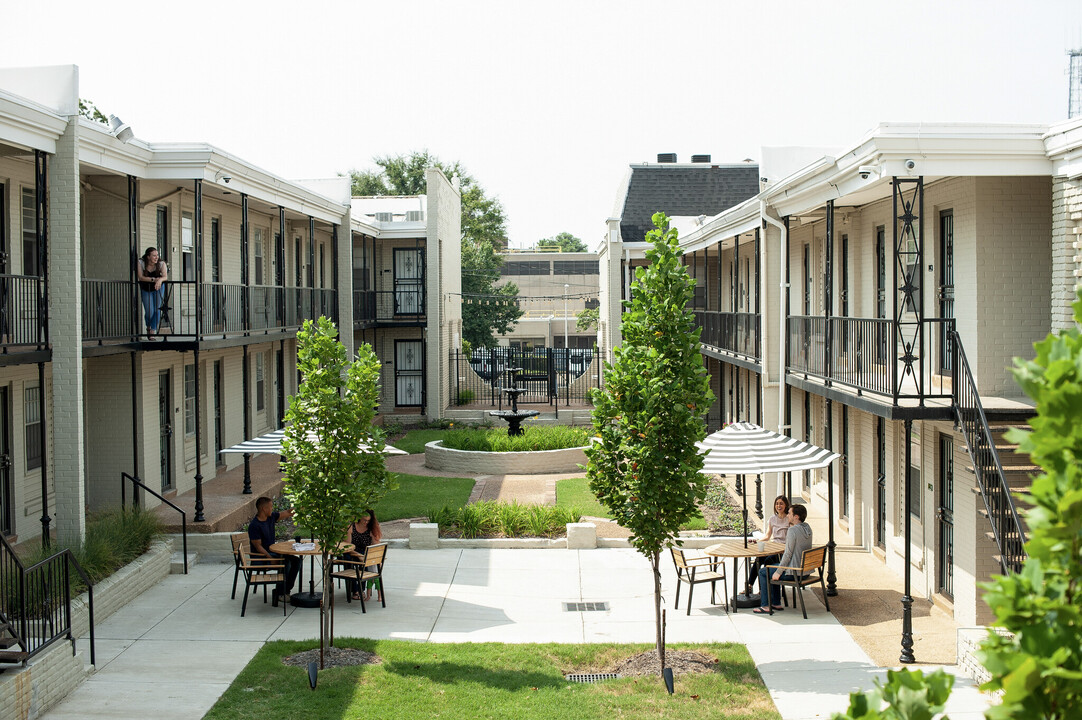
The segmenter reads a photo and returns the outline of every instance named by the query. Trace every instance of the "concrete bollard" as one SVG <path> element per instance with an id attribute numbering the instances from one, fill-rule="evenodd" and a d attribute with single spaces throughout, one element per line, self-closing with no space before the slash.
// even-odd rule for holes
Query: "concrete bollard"
<path id="1" fill-rule="evenodd" d="M 438 524 L 434 523 L 411 523 L 409 534 L 409 549 L 438 549 L 439 539 Z"/>
<path id="2" fill-rule="evenodd" d="M 587 522 L 585 523 L 569 523 L 566 525 L 567 535 L 567 549 L 595 549 L 597 546 L 597 541 L 596 524 Z"/>

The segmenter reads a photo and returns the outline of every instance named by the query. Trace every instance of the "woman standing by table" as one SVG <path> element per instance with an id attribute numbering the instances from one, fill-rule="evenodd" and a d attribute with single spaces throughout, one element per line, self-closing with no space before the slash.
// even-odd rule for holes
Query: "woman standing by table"
<path id="1" fill-rule="evenodd" d="M 371 545 L 379 543 L 382 537 L 380 526 L 373 510 L 369 509 L 361 518 L 351 524 L 347 532 L 346 542 L 354 545 L 354 549 L 345 555 L 347 559 L 363 560 L 366 549 Z M 361 589 L 356 581 L 350 581 L 348 590 L 351 594 L 351 599 L 361 600 Z M 369 600 L 371 596 L 371 589 L 365 589 L 365 600 Z M 381 584 L 378 590 L 380 599 L 382 597 L 383 589 Z M 374 571 L 378 569 L 373 567 L 364 569 Z"/>

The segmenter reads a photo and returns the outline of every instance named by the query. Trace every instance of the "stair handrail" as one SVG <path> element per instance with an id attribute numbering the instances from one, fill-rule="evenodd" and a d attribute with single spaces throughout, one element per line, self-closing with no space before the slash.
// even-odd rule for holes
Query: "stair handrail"
<path id="1" fill-rule="evenodd" d="M 70 549 L 65 548 L 28 567 L 24 566 L 7 540 L 0 535 L 4 557 L 3 564 L 13 564 L 18 585 L 18 630 L 11 622 L 10 612 L 0 612 L 0 619 L 9 626 L 10 631 L 27 657 L 23 661 L 24 665 L 33 657 L 63 638 L 70 640 L 75 653 L 75 639 L 72 634 L 72 597 L 70 577 L 70 570 L 73 566 L 87 588 L 88 629 L 91 665 L 96 664 L 93 594 L 93 583 Z M 54 578 L 62 582 L 64 611 L 61 624 L 54 622 L 57 618 L 42 618 L 38 621 L 51 627 L 49 633 L 36 633 L 34 637 L 38 642 L 31 644 L 30 639 L 31 610 L 28 606 L 28 589 L 38 586 L 42 589 L 41 606 L 45 608 L 52 607 L 56 599 L 45 590 L 53 586 L 45 578 L 49 572 L 55 572 L 58 558 L 63 558 L 63 576 Z M 10 590 L 6 585 L 2 589 L 2 600 L 6 602 L 11 597 Z M 11 571 L 4 568 L 4 584 L 11 581 Z M 40 574 L 42 578 L 39 586 L 37 578 Z"/>
<path id="2" fill-rule="evenodd" d="M 953 408 L 967 446 L 967 450 L 973 463 L 979 489 L 988 511 L 995 539 L 1001 553 L 1000 562 L 1005 574 L 1011 571 L 1020 572 L 1025 558 L 1026 533 L 1011 494 L 983 407 L 960 337 L 956 330 L 949 330 L 952 346 L 954 363 L 953 394 Z M 1006 503 L 1005 510 L 1010 512 L 1006 518 L 1002 518 L 1003 511 L 995 513 L 989 495 L 992 484 L 998 484 L 1000 493 Z M 1018 534 L 1017 551 L 1013 549 L 997 519 L 1006 520 Z M 973 422 L 963 416 L 963 391 L 973 399 Z M 985 470 L 986 464 L 981 461 L 981 444 L 991 459 L 995 472 L 995 476 Z"/>
<path id="3" fill-rule="evenodd" d="M 147 486 L 137 478 L 123 471 L 121 473 L 121 507 L 123 508 L 126 503 L 126 485 L 125 480 L 131 481 L 133 488 L 133 508 L 137 502 L 137 496 L 136 489 L 141 488 L 156 497 L 163 503 L 180 513 L 182 524 L 182 544 L 183 552 L 184 574 L 188 574 L 187 532 L 186 523 L 186 515 L 185 511 L 153 489 Z"/>

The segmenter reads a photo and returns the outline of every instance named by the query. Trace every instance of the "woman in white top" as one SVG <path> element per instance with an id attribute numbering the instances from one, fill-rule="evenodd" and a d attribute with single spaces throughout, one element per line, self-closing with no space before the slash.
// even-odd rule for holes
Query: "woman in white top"
<path id="1" fill-rule="evenodd" d="M 780 495 L 775 498 L 774 505 L 774 514 L 766 518 L 764 525 L 764 536 L 761 540 L 777 542 L 784 544 L 790 524 L 788 514 L 790 503 L 785 495 Z M 775 564 L 779 561 L 780 556 L 775 554 L 758 558 L 754 562 L 748 576 L 750 585 L 751 579 L 758 577 L 758 571 L 761 566 Z"/>

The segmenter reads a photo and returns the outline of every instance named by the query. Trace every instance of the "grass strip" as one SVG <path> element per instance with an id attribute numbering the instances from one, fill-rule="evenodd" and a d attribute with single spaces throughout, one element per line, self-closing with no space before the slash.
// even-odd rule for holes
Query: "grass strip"
<path id="1" fill-rule="evenodd" d="M 723 717 L 732 720 L 775 720 L 780 717 L 745 646 L 729 643 L 667 646 L 671 649 L 695 650 L 719 659 L 712 673 L 677 675 L 675 695 L 668 696 L 660 677 L 631 677 L 591 684 L 565 682 L 563 675 L 573 672 L 607 672 L 623 659 L 648 649 L 650 645 L 586 644 L 436 644 L 405 641 L 342 638 L 335 641 L 337 647 L 357 647 L 381 656 L 381 664 L 325 669 L 319 673 L 317 690 L 309 690 L 306 668 L 283 666 L 281 657 L 319 646 L 316 641 L 275 641 L 264 645 L 205 717 L 209 720 L 272 720 L 278 718 L 312 718 L 406 720 L 421 718 L 481 718 L 497 720 L 551 720 L 555 718 L 619 718 L 626 720 L 665 718 L 692 720 Z"/>
<path id="2" fill-rule="evenodd" d="M 432 507 L 444 507 L 461 508 L 466 504 L 472 491 L 475 481 L 469 478 L 453 478 L 433 477 L 405 474 L 396 474 L 399 487 L 389 492 L 374 508 L 380 522 L 399 519 L 426 516 Z"/>

